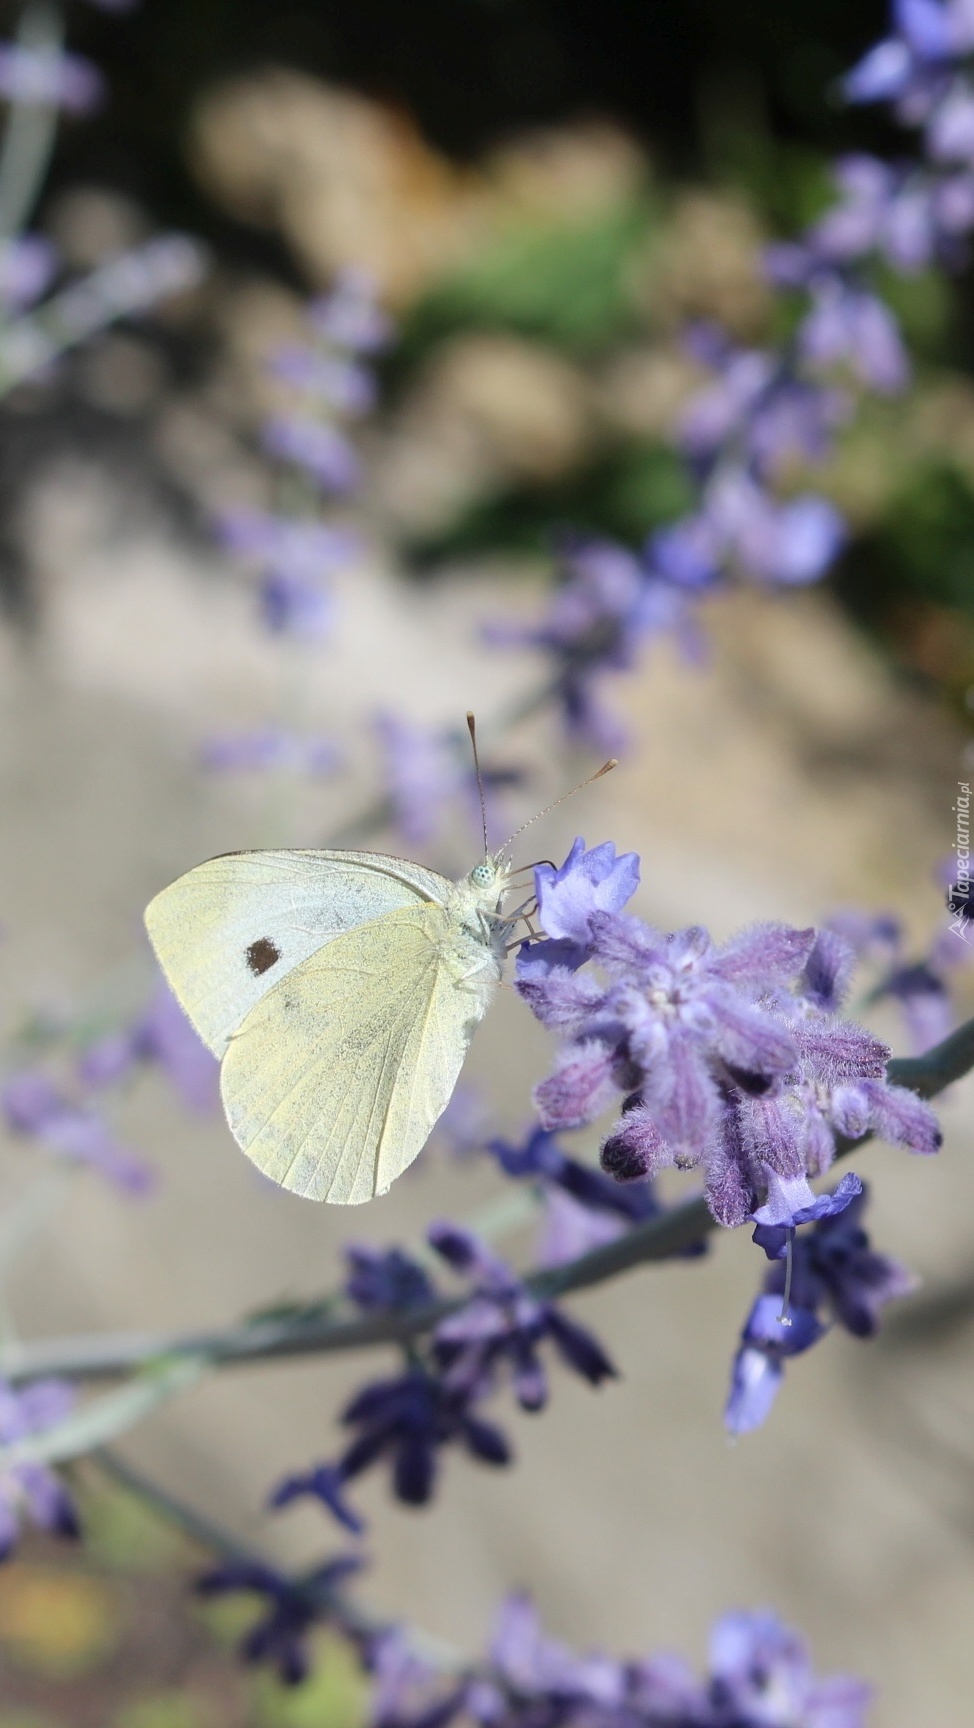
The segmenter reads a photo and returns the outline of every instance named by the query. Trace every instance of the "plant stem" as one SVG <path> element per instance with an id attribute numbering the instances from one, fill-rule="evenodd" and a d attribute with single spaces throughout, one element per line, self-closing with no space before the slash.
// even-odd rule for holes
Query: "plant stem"
<path id="1" fill-rule="evenodd" d="M 71 1337 L 11 1346 L 0 1352 L 0 1374 L 15 1384 L 51 1374 L 75 1380 L 95 1380 L 126 1375 L 158 1357 L 185 1355 L 206 1358 L 213 1367 L 297 1356 L 323 1354 L 385 1344 L 401 1346 L 426 1333 L 445 1316 L 463 1306 L 466 1298 L 440 1300 L 402 1313 L 381 1312 L 344 1321 L 321 1316 L 319 1301 L 304 1315 L 240 1323 L 218 1331 L 190 1334 L 111 1334 Z M 702 1197 L 697 1195 L 639 1224 L 617 1239 L 592 1250 L 559 1267 L 534 1270 L 524 1280 L 529 1290 L 543 1298 L 560 1296 L 594 1286 L 638 1266 L 670 1259 L 691 1247 L 718 1227 Z M 924 1056 L 891 1060 L 888 1070 L 889 1079 L 930 1098 L 974 1068 L 974 1022 L 972 1018 Z M 840 1141 L 835 1156 L 843 1158 L 866 1141 Z"/>

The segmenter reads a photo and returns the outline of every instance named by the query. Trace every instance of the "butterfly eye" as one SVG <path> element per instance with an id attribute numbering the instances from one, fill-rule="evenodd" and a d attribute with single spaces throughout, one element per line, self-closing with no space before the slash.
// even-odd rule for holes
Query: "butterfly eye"
<path id="1" fill-rule="evenodd" d="M 493 885 L 495 878 L 495 871 L 493 866 L 486 862 L 474 866 L 470 873 L 470 880 L 476 887 L 487 888 Z"/>

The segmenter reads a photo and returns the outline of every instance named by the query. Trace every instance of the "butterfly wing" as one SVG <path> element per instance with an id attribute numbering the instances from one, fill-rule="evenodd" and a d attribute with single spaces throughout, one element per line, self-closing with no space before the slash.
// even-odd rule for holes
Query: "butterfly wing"
<path id="1" fill-rule="evenodd" d="M 378 853 L 293 850 L 232 853 L 209 860 L 185 874 L 154 898 L 144 915 L 150 939 L 174 994 L 205 1043 L 218 1056 L 224 1055 L 232 1036 L 258 1002 L 298 965 L 346 931 L 403 908 L 442 905 L 453 887 L 445 878 L 418 865 Z"/>
<path id="2" fill-rule="evenodd" d="M 267 1177 L 301 1196 L 345 1204 L 363 1202 L 384 1191 L 418 1154 L 450 1098 L 473 1031 L 486 1009 L 500 967 L 488 948 L 473 946 L 458 934 L 455 916 L 442 906 L 427 905 L 390 914 L 337 939 L 302 963 L 255 1006 L 231 1042 L 220 1073 L 223 1099 L 230 1126 L 240 1145 Z"/>

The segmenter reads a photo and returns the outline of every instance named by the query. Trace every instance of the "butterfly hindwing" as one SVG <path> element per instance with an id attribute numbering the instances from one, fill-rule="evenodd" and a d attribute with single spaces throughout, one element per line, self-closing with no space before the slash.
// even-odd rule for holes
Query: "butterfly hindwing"
<path id="1" fill-rule="evenodd" d="M 150 902 L 145 921 L 155 951 L 177 999 L 208 1047 L 222 1057 L 232 1036 L 263 997 L 318 950 L 351 929 L 403 908 L 441 905 L 453 886 L 439 875 L 416 864 L 377 853 L 292 850 L 232 853 L 212 859 L 187 872 Z"/>
<path id="2" fill-rule="evenodd" d="M 301 1196 L 341 1203 L 363 1202 L 384 1191 L 418 1154 L 450 1097 L 475 1026 L 484 1013 L 499 967 L 484 950 L 467 977 L 450 913 L 441 906 L 407 908 L 333 940 L 326 949 L 304 961 L 256 1005 L 232 1039 L 222 1067 L 221 1085 L 228 1121 L 240 1145 L 269 1178 Z"/>

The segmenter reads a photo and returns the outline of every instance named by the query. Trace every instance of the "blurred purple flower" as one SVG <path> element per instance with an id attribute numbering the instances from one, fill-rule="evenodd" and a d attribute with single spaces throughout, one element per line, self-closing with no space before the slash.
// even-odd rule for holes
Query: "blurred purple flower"
<path id="1" fill-rule="evenodd" d="M 0 1379 L 0 1448 L 13 1450 L 14 1457 L 0 1461 L 0 1561 L 8 1558 L 18 1539 L 21 1517 L 25 1514 L 36 1527 L 63 1537 L 78 1538 L 80 1528 L 73 1504 L 62 1482 L 47 1465 L 33 1461 L 16 1459 L 16 1446 L 60 1424 L 72 1413 L 76 1400 L 75 1390 L 63 1381 L 40 1379 L 18 1390 Z"/>
<path id="2" fill-rule="evenodd" d="M 297 1685 L 305 1679 L 309 1671 L 308 1635 L 317 1624 L 326 1623 L 336 1618 L 336 1591 L 345 1578 L 362 1567 L 363 1561 L 354 1556 L 341 1556 L 294 1580 L 262 1563 L 243 1559 L 228 1561 L 197 1579 L 196 1591 L 206 1597 L 246 1592 L 263 1598 L 267 1610 L 242 1640 L 240 1655 L 249 1664 L 273 1666 L 284 1685 Z"/>
<path id="3" fill-rule="evenodd" d="M 826 277 L 812 288 L 813 308 L 802 322 L 798 337 L 799 347 L 808 360 L 817 364 L 846 363 L 867 386 L 883 394 L 897 393 L 909 382 L 909 364 L 895 318 L 882 301 L 863 290 L 850 288 L 834 277 Z"/>
<path id="4" fill-rule="evenodd" d="M 322 354 L 314 349 L 296 343 L 279 346 L 269 357 L 268 366 L 272 375 L 340 414 L 358 416 L 368 412 L 375 405 L 376 387 L 373 376 L 366 368 L 340 356 Z"/>
<path id="5" fill-rule="evenodd" d="M 523 1410 L 538 1411 L 547 1403 L 547 1375 L 538 1350 L 543 1342 L 552 1342 L 563 1362 L 595 1386 L 617 1372 L 596 1338 L 575 1322 L 568 1319 L 554 1303 L 536 1299 L 505 1262 L 498 1258 L 470 1232 L 452 1224 L 442 1223 L 430 1227 L 428 1238 L 432 1246 L 475 1287 L 472 1299 L 461 1309 L 440 1322 L 433 1333 L 433 1352 L 447 1391 L 476 1399 L 493 1389 L 499 1368 L 509 1368 L 515 1397 Z"/>
<path id="6" fill-rule="evenodd" d="M 365 1528 L 364 1520 L 348 1502 L 344 1493 L 344 1477 L 338 1466 L 321 1462 L 306 1472 L 290 1476 L 275 1488 L 269 1499 L 269 1506 L 276 1511 L 298 1499 L 310 1496 L 316 1499 L 331 1512 L 335 1519 L 353 1534 L 361 1534 Z"/>
<path id="7" fill-rule="evenodd" d="M 51 242 L 38 235 L 25 235 L 8 240 L 0 246 L 0 305 L 6 313 L 24 310 L 35 302 L 44 292 L 52 280 L 57 268 L 57 251 Z"/>
<path id="8" fill-rule="evenodd" d="M 304 471 L 326 492 L 343 494 L 355 489 L 361 480 L 361 467 L 355 451 L 340 431 L 334 426 L 310 417 L 296 414 L 276 414 L 265 420 L 261 433 L 261 442 L 266 453 L 281 461 L 292 463 Z"/>
<path id="9" fill-rule="evenodd" d="M 563 557 L 563 579 L 551 597 L 547 615 L 537 626 L 490 624 L 484 633 L 492 643 L 532 647 L 551 657 L 555 675 L 556 691 L 570 735 L 595 750 L 610 753 L 621 748 L 624 739 L 616 723 L 600 704 L 599 682 L 604 673 L 631 669 L 644 638 L 673 633 L 689 656 L 697 657 L 699 643 L 687 596 L 649 554 L 642 558 L 615 543 L 604 541 L 576 541 L 567 545 Z"/>
<path id="10" fill-rule="evenodd" d="M 820 1680 L 814 1676 L 806 1641 L 783 1625 L 771 1612 L 753 1613 L 736 1612 L 721 1617 L 712 1628 L 709 1650 L 709 1692 L 714 1714 L 706 1719 L 717 1728 L 776 1728 L 776 1724 L 794 1724 L 796 1728 L 865 1728 L 865 1712 L 872 1698 L 872 1688 L 851 1676 L 835 1676 Z"/>
<path id="11" fill-rule="evenodd" d="M 404 720 L 388 710 L 375 716 L 373 724 L 383 757 L 383 779 L 397 829 L 412 848 L 424 845 L 436 834 L 443 814 L 463 799 L 478 834 L 481 827 L 480 795 L 467 741 L 448 728 L 434 728 Z M 497 768 L 482 760 L 481 769 L 485 794 L 519 782 L 521 775 L 517 769 Z M 494 835 L 498 821 L 497 798 L 489 798 L 487 813 L 489 839 Z"/>
<path id="12" fill-rule="evenodd" d="M 261 570 L 260 604 L 264 619 L 270 630 L 317 638 L 326 634 L 332 622 L 333 604 L 324 581 L 335 571 L 353 561 L 360 554 L 361 542 L 353 531 L 316 522 L 290 519 L 247 509 L 222 512 L 215 525 L 225 547 L 255 563 Z"/>
<path id="13" fill-rule="evenodd" d="M 212 738 L 204 744 L 201 754 L 205 767 L 220 771 L 284 771 L 302 775 L 325 776 L 334 773 L 342 766 L 343 756 L 339 747 L 328 739 L 304 738 L 280 728 L 268 727 L 260 731 Z"/>
<path id="14" fill-rule="evenodd" d="M 308 314 L 310 323 L 318 336 L 331 345 L 355 353 L 373 353 L 386 346 L 392 337 L 392 324 L 376 304 L 376 282 L 367 271 L 347 268 L 337 276 L 330 293 L 312 302 Z"/>
<path id="15" fill-rule="evenodd" d="M 50 49 L 31 48 L 10 43 L 0 44 L 0 97 L 19 104 L 60 107 L 69 113 L 80 115 L 91 112 L 104 98 L 105 84 L 100 72 L 92 63 L 78 55 Z"/>
<path id="16" fill-rule="evenodd" d="M 393 1378 L 368 1383 L 348 1404 L 341 1421 L 358 1432 L 337 1463 L 343 1480 L 351 1480 L 376 1461 L 387 1457 L 391 1463 L 393 1490 L 399 1499 L 409 1505 L 424 1505 L 432 1496 L 441 1448 L 452 1442 L 461 1442 L 470 1454 L 481 1461 L 496 1466 L 508 1464 L 512 1453 L 501 1431 L 473 1414 L 470 1397 L 463 1391 L 449 1391 L 438 1377 L 417 1366 Z"/>
<path id="17" fill-rule="evenodd" d="M 89 1165 L 125 1192 L 141 1198 L 155 1185 L 154 1171 L 117 1142 L 105 1121 L 89 1106 L 66 1099 L 44 1075 L 38 1072 L 24 1072 L 7 1080 L 0 1090 L 0 1111 L 11 1129 L 36 1141 L 60 1157 Z"/>
<path id="18" fill-rule="evenodd" d="M 205 1115 L 214 1109 L 218 1101 L 218 1063 L 192 1027 L 165 981 L 161 979 L 144 1011 L 127 1027 L 87 1044 L 79 1060 L 79 1076 L 86 1085 L 95 1088 L 115 1085 L 128 1076 L 135 1066 L 142 1063 L 158 1066 L 188 1110 Z"/>
<path id="19" fill-rule="evenodd" d="M 382 1250 L 366 1244 L 347 1244 L 344 1250 L 349 1269 L 345 1284 L 345 1293 L 352 1302 L 366 1312 L 378 1310 L 404 1310 L 431 1302 L 436 1295 L 435 1287 L 424 1268 L 398 1247 Z"/>

